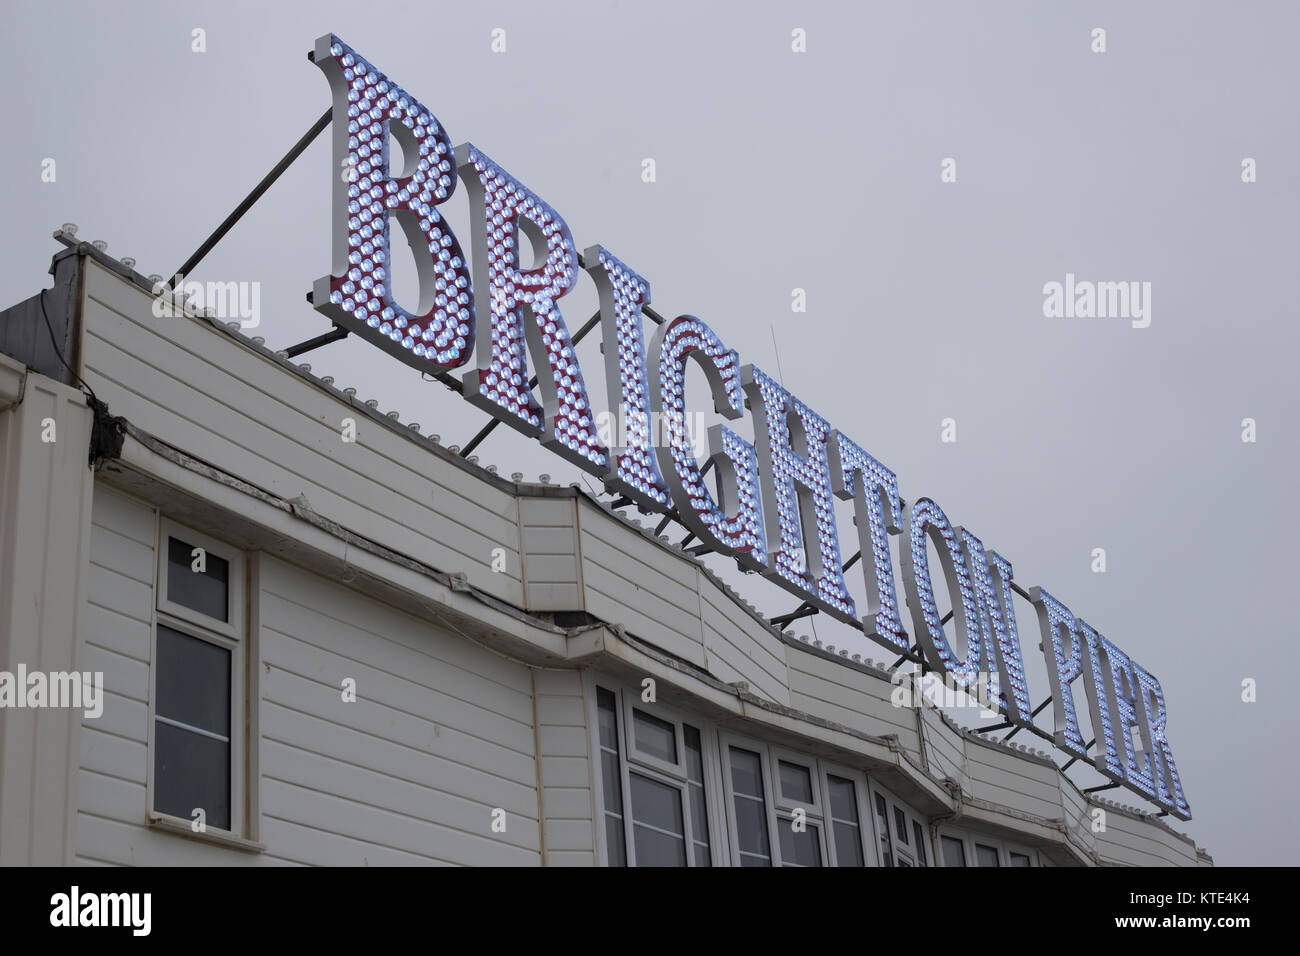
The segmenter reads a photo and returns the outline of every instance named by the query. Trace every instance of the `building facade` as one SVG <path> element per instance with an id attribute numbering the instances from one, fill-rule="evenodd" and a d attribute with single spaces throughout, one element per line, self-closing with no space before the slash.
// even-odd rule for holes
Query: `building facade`
<path id="1" fill-rule="evenodd" d="M 1046 754 L 963 730 L 932 705 L 897 706 L 890 669 L 777 631 L 699 561 L 578 488 L 516 482 L 479 467 L 219 321 L 193 313 L 157 318 L 149 280 L 97 250 L 63 235 L 67 248 L 53 259 L 54 290 L 0 312 L 0 669 L 102 675 L 102 708 L 0 708 L 0 863 L 433 865 L 690 865 L 907 866 L 1210 865 L 1210 857 L 1161 819 L 1081 792 Z M 87 404 L 80 379 L 103 405 Z"/>

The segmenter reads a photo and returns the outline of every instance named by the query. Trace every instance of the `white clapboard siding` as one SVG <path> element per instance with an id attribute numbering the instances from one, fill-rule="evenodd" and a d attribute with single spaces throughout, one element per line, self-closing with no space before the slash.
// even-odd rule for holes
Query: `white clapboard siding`
<path id="1" fill-rule="evenodd" d="M 917 754 L 919 741 L 913 709 L 895 708 L 890 701 L 891 684 L 884 680 L 795 647 L 788 647 L 791 707 L 847 726 L 873 736 L 897 735 L 901 746 L 913 754 Z"/>
<path id="2" fill-rule="evenodd" d="M 92 263 L 87 268 L 85 375 L 112 410 L 165 440 L 286 499 L 305 494 L 313 509 L 342 525 L 447 572 L 464 571 L 472 583 L 505 600 L 522 604 L 516 498 L 369 418 L 319 386 L 289 373 L 270 359 L 211 328 L 206 321 L 189 317 L 155 318 L 150 311 L 152 297 Z M 342 442 L 339 427 L 346 416 L 357 421 L 357 442 Z M 505 572 L 491 571 L 493 548 L 504 548 L 508 557 Z"/>
<path id="3" fill-rule="evenodd" d="M 521 497 L 518 503 L 526 608 L 535 611 L 552 611 L 581 610 L 583 606 L 577 521 L 577 498 L 567 497 Z"/>
<path id="4" fill-rule="evenodd" d="M 300 831 L 271 826 L 271 820 L 346 837 L 300 862 L 363 863 L 398 862 L 397 852 L 427 863 L 537 865 L 540 846 L 531 681 L 529 669 L 477 646 L 459 636 L 279 560 L 263 557 L 258 571 L 261 584 L 262 806 L 268 850 L 291 855 L 291 849 L 274 846 L 271 835 L 283 832 L 302 844 Z M 505 833 L 492 832 L 492 811 L 505 811 Z M 356 701 L 343 701 L 343 679 L 355 679 Z"/>
<path id="5" fill-rule="evenodd" d="M 579 526 L 583 563 L 582 574 L 587 612 L 611 623 L 624 625 L 631 634 L 678 657 L 706 667 L 696 567 L 689 561 L 673 558 L 664 549 L 586 502 L 580 502 Z"/>
<path id="6" fill-rule="evenodd" d="M 154 602 L 154 561 L 155 519 L 153 509 L 96 482 L 92 504 L 88 598 L 81 671 L 104 672 L 103 712 L 100 717 L 83 717 L 79 743 L 80 768 L 75 848 L 78 857 L 109 863 L 148 862 L 134 857 L 134 843 L 124 833 L 143 830 L 146 809 L 150 631 Z"/>
<path id="7" fill-rule="evenodd" d="M 78 815 L 76 826 L 77 860 L 118 865 L 145 866 L 221 866 L 284 865 L 287 861 L 271 853 L 255 853 L 198 840 L 110 817 L 82 811 Z M 99 785 L 99 781 L 88 775 L 82 777 L 80 789 Z"/>
<path id="8" fill-rule="evenodd" d="M 1054 766 L 1049 766 L 970 740 L 966 740 L 967 776 L 963 786 L 973 797 L 1044 819 L 1057 819 L 1060 815 L 1060 795 L 1059 774 Z"/>
<path id="9" fill-rule="evenodd" d="M 929 764 L 931 774 L 939 779 L 948 778 L 962 782 L 966 772 L 966 755 L 964 739 L 953 728 L 943 721 L 937 708 L 927 705 L 922 710 L 922 718 L 925 728 L 926 758 Z"/>
<path id="10" fill-rule="evenodd" d="M 595 852 L 593 779 L 589 759 L 592 744 L 588 732 L 583 684 L 580 672 L 575 670 L 536 670 L 534 674 L 539 763 L 542 794 L 541 801 L 547 865 L 595 866 Z"/>
<path id="11" fill-rule="evenodd" d="M 697 582 L 704 627 L 704 644 L 708 669 L 712 675 L 727 683 L 742 681 L 747 683 L 755 694 L 785 705 L 790 705 L 789 685 L 790 681 L 786 657 L 786 645 L 758 622 L 729 595 L 725 593 L 702 571 L 697 568 Z"/>
<path id="12" fill-rule="evenodd" d="M 1069 832 L 1069 837 L 1073 844 L 1086 852 L 1096 852 L 1096 835 L 1093 830 L 1092 809 L 1079 789 L 1064 778 L 1061 785 L 1061 797 L 1064 820 Z"/>
<path id="13" fill-rule="evenodd" d="M 1118 864 L 1140 866 L 1196 866 L 1196 856 L 1194 848 L 1163 828 L 1132 818 L 1123 813 L 1107 811 L 1105 830 L 1097 834 L 1097 852 L 1103 861 Z"/>

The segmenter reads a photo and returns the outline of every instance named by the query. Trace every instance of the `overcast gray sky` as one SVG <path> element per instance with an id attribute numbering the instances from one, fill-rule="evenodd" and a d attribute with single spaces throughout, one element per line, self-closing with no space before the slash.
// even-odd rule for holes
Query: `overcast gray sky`
<path id="1" fill-rule="evenodd" d="M 53 229 L 68 220 L 146 273 L 170 274 L 331 102 L 325 77 L 304 58 L 317 36 L 333 31 L 432 110 L 457 142 L 472 141 L 564 215 L 580 249 L 598 241 L 649 279 L 660 312 L 694 314 L 897 473 L 905 499 L 927 496 L 1014 563 L 1017 582 L 1046 588 L 1161 679 L 1170 711 L 1168 730 L 1194 819 L 1181 825 L 1222 864 L 1295 864 L 1298 839 L 1291 676 L 1300 663 L 1294 605 L 1296 427 L 1295 224 L 1300 216 L 1300 142 L 1294 117 L 1300 8 L 1284 3 L 853 3 L 763 2 L 331 3 L 47 3 L 5 3 L 0 62 L 6 143 L 1 155 L 0 305 L 12 304 L 46 285 Z M 261 335 L 278 348 L 328 329 L 303 296 L 329 268 L 330 153 L 323 135 L 198 270 L 194 278 L 261 282 Z M 311 354 L 312 368 L 461 445 L 487 418 L 354 337 Z M 1151 320 L 1045 318 L 1042 286 L 1069 273 L 1086 280 L 1151 282 Z M 502 427 L 480 449 L 484 464 L 576 482 L 577 470 Z M 798 600 L 716 564 L 770 615 L 793 609 Z M 1035 703 L 1048 695 L 1031 614 L 1018 608 Z M 887 654 L 823 615 L 815 623 L 820 639 L 878 658 Z M 574 329 L 596 308 L 587 279 L 562 305 Z M 605 397 L 595 338 L 579 352 L 598 409 Z M 451 218 L 464 242 L 465 190 L 458 189 Z M 856 548 L 847 510 L 840 513 L 845 556 Z M 807 314 L 791 313 L 792 289 L 806 289 Z M 956 159 L 957 182 L 940 182 L 943 159 Z M 956 419 L 957 442 L 941 442 L 942 419 Z M 491 52 L 492 29 L 506 30 L 506 53 Z M 1245 417 L 1257 420 L 1258 441 L 1240 440 Z M 1242 702 L 1242 680 L 1257 680 L 1257 702 Z M 806 30 L 807 53 L 791 51 L 793 29 Z M 1093 548 L 1106 549 L 1107 572 L 1093 573 Z M 1246 157 L 1256 160 L 1257 183 L 1241 181 Z M 1106 29 L 1106 53 L 1091 52 L 1096 27 Z M 206 53 L 192 52 L 193 29 L 206 31 Z M 642 182 L 643 159 L 655 159 L 657 181 Z M 56 181 L 41 182 L 43 159 L 55 159 Z M 395 291 L 412 287 L 398 262 Z M 1075 767 L 1082 787 L 1101 778 Z"/>

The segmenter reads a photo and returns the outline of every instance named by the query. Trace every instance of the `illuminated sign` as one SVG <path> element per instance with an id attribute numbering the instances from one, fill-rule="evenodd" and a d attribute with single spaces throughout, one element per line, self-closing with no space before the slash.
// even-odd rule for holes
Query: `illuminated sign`
<path id="1" fill-rule="evenodd" d="M 313 285 L 312 305 L 333 321 L 423 372 L 463 369 L 462 392 L 475 405 L 553 450 L 646 510 L 673 513 L 702 542 L 899 654 L 913 646 L 900 610 L 889 537 L 900 536 L 901 574 L 915 640 L 930 666 L 973 694 L 986 682 L 990 702 L 1012 726 L 1032 727 L 1032 710 L 1012 600 L 1012 565 L 925 497 L 905 504 L 895 474 L 756 366 L 743 363 L 702 320 L 687 314 L 665 321 L 646 342 L 641 311 L 650 301 L 650 283 L 600 245 L 579 254 L 569 227 L 558 212 L 472 143 L 455 146 L 430 110 L 332 34 L 318 39 L 312 58 L 332 85 L 335 169 L 331 272 Z M 1045 590 L 1025 592 L 1036 609 L 1052 694 L 1056 746 L 1185 820 L 1191 817 L 1166 734 L 1166 706 L 1160 684 L 1151 674 Z M 598 287 L 609 400 L 616 408 L 594 411 L 561 306 L 585 270 Z M 755 438 L 752 444 L 719 422 L 707 430 L 707 466 L 698 466 L 695 439 L 687 428 L 686 366 L 691 359 L 704 371 L 715 412 L 732 421 L 751 411 Z M 835 497 L 853 501 L 866 589 L 866 606 L 857 606 L 846 584 L 833 506 Z M 394 301 L 390 285 L 393 222 L 398 223 L 418 265 L 419 304 L 410 312 Z M 470 197 L 469 256 L 438 210 L 454 192 L 458 178 Z M 928 550 L 933 546 L 951 601 L 960 653 L 944 632 Z M 1080 684 L 1096 740 L 1091 744 L 1082 737 L 1075 691 Z M 390 167 L 389 134 L 403 147 L 404 168 Z M 622 421 L 616 445 L 600 422 Z M 716 499 L 703 473 L 710 468 L 717 473 Z M 530 365 L 538 378 L 540 401 L 530 386 Z"/>

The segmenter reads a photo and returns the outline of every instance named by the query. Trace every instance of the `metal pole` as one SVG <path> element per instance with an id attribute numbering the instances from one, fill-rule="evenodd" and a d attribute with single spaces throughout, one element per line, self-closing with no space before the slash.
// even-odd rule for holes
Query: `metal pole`
<path id="1" fill-rule="evenodd" d="M 328 344 L 346 338 L 349 334 L 348 330 L 337 326 L 331 331 L 288 347 L 285 351 L 288 357 L 292 358 Z"/>
<path id="2" fill-rule="evenodd" d="M 1077 756 L 1073 756 L 1062 768 L 1062 772 L 1069 769 L 1070 766 L 1080 758 Z M 1085 745 L 1085 750 L 1092 747 L 1096 741 L 1095 736 L 1092 741 Z"/>
<path id="3" fill-rule="evenodd" d="M 1031 722 L 1053 699 L 1050 695 L 1036 708 L 1032 712 L 1030 716 Z M 1018 726 L 1014 730 L 1003 739 L 1002 742 L 1007 742 L 1024 727 Z"/>
<path id="4" fill-rule="evenodd" d="M 188 275 L 285 171 L 329 124 L 333 107 L 327 109 L 316 122 L 234 210 L 176 272 L 171 281 L 171 285 L 174 289 L 184 276 Z"/>

